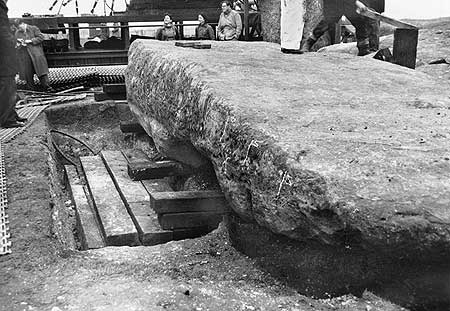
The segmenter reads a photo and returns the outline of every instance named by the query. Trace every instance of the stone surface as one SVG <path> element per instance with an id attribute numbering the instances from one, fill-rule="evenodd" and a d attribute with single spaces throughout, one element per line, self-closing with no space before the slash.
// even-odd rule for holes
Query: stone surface
<path id="1" fill-rule="evenodd" d="M 280 53 L 278 45 L 268 43 L 214 42 L 210 51 L 179 49 L 171 42 L 135 41 L 131 47 L 126 79 L 130 105 L 142 125 L 158 144 L 160 130 L 164 128 L 164 140 L 192 145 L 199 155 L 209 158 L 214 165 L 218 179 L 234 211 L 244 218 L 254 221 L 276 233 L 301 241 L 314 240 L 328 244 L 375 248 L 394 256 L 449 254 L 450 223 L 448 181 L 450 169 L 447 114 L 450 103 L 450 93 L 448 87 L 423 74 L 379 61 L 342 54 L 285 55 Z M 153 130 L 153 122 L 158 124 L 157 130 Z"/>

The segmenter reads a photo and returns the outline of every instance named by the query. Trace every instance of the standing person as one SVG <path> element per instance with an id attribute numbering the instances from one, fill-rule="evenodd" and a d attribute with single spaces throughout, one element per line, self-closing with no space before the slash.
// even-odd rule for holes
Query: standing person
<path id="1" fill-rule="evenodd" d="M 372 48 L 378 47 L 378 44 L 374 42 L 377 41 L 378 35 L 373 35 L 373 32 L 379 31 L 375 24 L 377 22 L 356 13 L 356 0 L 324 0 L 323 5 L 323 13 L 324 17 L 314 29 L 312 35 L 304 43 L 300 51 L 303 52 L 309 52 L 312 47 L 319 38 L 326 32 L 333 28 L 332 26 L 336 24 L 344 14 L 351 23 L 352 23 L 356 30 L 356 36 L 358 51 L 358 56 L 363 56 L 369 54 L 371 45 L 369 39 L 371 36 L 373 41 Z M 375 3 L 382 1 L 384 4 L 384 0 L 362 0 L 368 4 Z"/>
<path id="2" fill-rule="evenodd" d="M 0 0 L 0 126 L 4 128 L 20 127 L 24 126 L 23 122 L 27 120 L 24 118 L 20 118 L 15 110 L 16 98 L 16 87 L 15 76 L 17 72 L 17 58 L 15 48 L 15 39 L 11 32 L 8 16 L 7 0 Z"/>
<path id="3" fill-rule="evenodd" d="M 249 14 L 248 18 L 249 26 L 251 30 L 249 34 L 250 37 L 261 37 L 262 32 L 261 23 L 261 16 L 259 13 L 258 0 L 248 0 L 249 10 Z M 244 10 L 244 1 L 242 0 L 235 0 L 233 4 L 233 9 L 238 12 L 243 12 Z M 256 36 L 255 34 L 256 31 Z"/>
<path id="4" fill-rule="evenodd" d="M 371 20 L 369 24 L 369 48 L 371 52 L 375 52 L 379 50 L 380 32 L 380 23 L 379 21 Z M 372 0 L 368 3 L 372 9 L 379 13 L 383 13 L 385 10 L 385 0 Z"/>
<path id="5" fill-rule="evenodd" d="M 199 25 L 196 27 L 195 31 L 195 35 L 196 39 L 203 40 L 214 40 L 215 38 L 214 31 L 212 27 L 208 24 L 208 19 L 204 13 L 200 13 L 198 16 Z"/>
<path id="6" fill-rule="evenodd" d="M 306 9 L 305 7 L 306 5 L 305 1 L 301 0 L 288 0 L 284 1 L 281 1 L 281 8 L 280 31 L 281 51 L 284 53 L 300 53 L 301 45 L 304 29 L 305 21 L 304 17 Z"/>
<path id="7" fill-rule="evenodd" d="M 222 12 L 219 19 L 218 28 L 218 39 L 222 41 L 238 40 L 241 34 L 242 30 L 242 21 L 240 16 L 237 12 L 232 9 L 232 5 L 230 1 L 226 0 L 221 2 L 221 6 Z"/>
<path id="8" fill-rule="evenodd" d="M 44 41 L 44 37 L 38 27 L 21 22 L 18 26 L 18 29 L 15 34 L 17 42 L 17 52 L 19 60 L 19 76 L 26 81 L 27 88 L 32 90 L 35 89 L 34 78 L 34 73 L 38 76 L 42 89 L 49 92 L 54 91 L 49 85 L 48 71 L 48 64 L 43 49 L 42 42 Z"/>
<path id="9" fill-rule="evenodd" d="M 167 41 L 178 40 L 180 39 L 178 30 L 177 29 L 173 24 L 172 18 L 169 14 L 165 14 L 164 19 L 164 26 L 158 29 L 156 35 L 156 39 L 162 41 Z"/>

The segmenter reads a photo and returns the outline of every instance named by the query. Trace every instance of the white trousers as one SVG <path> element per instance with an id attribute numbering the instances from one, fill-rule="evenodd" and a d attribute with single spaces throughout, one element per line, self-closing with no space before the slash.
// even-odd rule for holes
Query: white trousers
<path id="1" fill-rule="evenodd" d="M 303 18 L 305 10 L 304 5 L 304 0 L 281 0 L 281 48 L 288 49 L 293 49 L 295 50 L 300 49 L 300 44 L 302 39 L 304 26 L 304 20 Z"/>

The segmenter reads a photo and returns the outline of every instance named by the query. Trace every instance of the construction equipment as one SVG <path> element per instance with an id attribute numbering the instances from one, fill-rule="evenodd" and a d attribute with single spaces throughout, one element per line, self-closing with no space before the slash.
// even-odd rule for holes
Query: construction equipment
<path id="1" fill-rule="evenodd" d="M 372 10 L 359 1 L 356 1 L 357 13 L 368 18 L 387 23 L 397 28 L 394 33 L 393 59 L 393 63 L 413 69 L 415 70 L 417 53 L 418 35 L 418 28 L 414 25 L 397 20 L 383 15 Z"/>

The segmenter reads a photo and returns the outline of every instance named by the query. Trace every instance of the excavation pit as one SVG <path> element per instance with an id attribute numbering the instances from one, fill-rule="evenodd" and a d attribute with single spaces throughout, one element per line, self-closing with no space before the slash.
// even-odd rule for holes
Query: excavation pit
<path id="1" fill-rule="evenodd" d="M 371 251 L 346 245 L 333 247 L 312 241 L 300 242 L 272 232 L 235 214 L 231 214 L 225 219 L 233 246 L 256 261 L 258 266 L 302 293 L 317 298 L 326 298 L 351 293 L 359 297 L 367 288 L 383 297 L 414 310 L 440 310 L 448 306 L 448 295 L 450 274 L 448 264 L 440 262 L 418 264 L 412 260 L 399 261 L 395 258 L 388 258 L 381 256 L 379 251 Z M 115 103 L 92 103 L 72 104 L 51 107 L 46 112 L 49 128 L 48 138 L 52 148 L 54 170 L 56 174 L 56 188 L 60 187 L 59 200 L 67 214 L 61 213 L 60 218 L 66 217 L 64 234 L 68 235 L 74 232 L 79 249 L 87 249 L 85 233 L 81 235 L 80 217 L 71 216 L 73 203 L 73 190 L 69 191 L 67 184 L 67 166 L 72 165 L 56 148 L 77 164 L 78 157 L 90 157 L 102 150 L 106 152 L 139 149 L 151 157 L 160 157 L 151 138 L 146 133 L 134 134 L 124 134 L 120 129 L 120 122 L 132 118 L 127 106 Z M 217 180 L 210 173 L 206 179 L 205 174 L 190 178 L 172 178 L 167 180 L 168 184 L 178 191 L 189 190 L 218 190 Z M 188 236 L 178 237 L 170 234 L 168 240 L 199 237 L 213 230 L 214 226 Z M 143 243 L 142 238 L 138 239 L 131 238 L 125 245 L 149 245 L 165 242 L 150 240 Z M 74 170 L 79 180 L 75 185 L 86 185 L 85 175 Z M 68 134 L 86 143 L 87 147 L 70 137 L 61 133 Z M 352 236 L 349 231 L 346 238 L 351 242 Z M 84 188 L 82 193 L 89 193 L 89 189 Z M 103 245 L 93 247 L 104 247 L 107 243 L 103 241 Z"/>
<path id="2" fill-rule="evenodd" d="M 114 102 L 103 104 L 86 104 L 64 105 L 50 108 L 46 112 L 49 127 L 48 144 L 52 153 L 51 161 L 58 185 L 54 187 L 62 205 L 68 208 L 69 212 L 61 214 L 69 217 L 71 213 L 75 218 L 66 217 L 66 231 L 74 231 L 79 250 L 112 246 L 124 246 L 153 245 L 182 239 L 199 237 L 210 232 L 217 227 L 226 212 L 226 203 L 218 187 L 211 169 L 206 168 L 200 173 L 188 172 L 181 175 L 178 163 L 159 157 L 152 140 L 146 133 L 122 133 L 120 122 L 129 122 L 133 119 L 127 105 Z M 154 164 L 161 164 L 154 170 L 150 170 L 148 179 L 130 179 L 128 167 L 135 162 L 144 167 Z"/>

